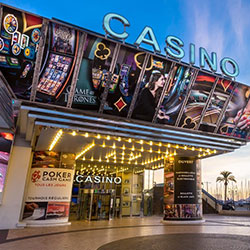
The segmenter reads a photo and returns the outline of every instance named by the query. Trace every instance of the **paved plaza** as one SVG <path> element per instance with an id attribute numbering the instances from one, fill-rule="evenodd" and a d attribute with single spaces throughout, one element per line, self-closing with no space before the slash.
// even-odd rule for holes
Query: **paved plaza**
<path id="1" fill-rule="evenodd" d="M 122 250 L 129 249 L 142 250 L 140 249 L 165 250 L 172 249 L 176 250 L 180 249 L 191 250 L 206 250 L 210 249 L 217 250 L 241 249 L 240 250 L 250 249 L 250 217 L 223 216 L 213 215 L 205 215 L 206 222 L 202 224 L 172 224 L 166 225 L 161 223 L 162 218 L 157 216 L 142 218 L 126 218 L 111 220 L 112 221 L 72 222 L 71 226 L 50 227 L 15 229 L 10 231 L 4 230 L 0 231 L 0 250 L 11 250 L 15 249 L 22 250 L 30 249 L 43 250 L 62 250 L 66 249 L 75 250 Z"/>

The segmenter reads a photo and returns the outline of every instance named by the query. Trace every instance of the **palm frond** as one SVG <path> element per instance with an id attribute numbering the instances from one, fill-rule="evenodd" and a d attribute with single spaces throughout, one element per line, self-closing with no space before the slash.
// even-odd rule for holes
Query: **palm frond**
<path id="1" fill-rule="evenodd" d="M 225 180 L 224 177 L 219 177 L 221 176 L 217 177 L 216 182 L 223 182 Z"/>
<path id="2" fill-rule="evenodd" d="M 228 180 L 235 182 L 237 182 L 234 176 L 232 175 L 231 174 L 228 178 Z"/>

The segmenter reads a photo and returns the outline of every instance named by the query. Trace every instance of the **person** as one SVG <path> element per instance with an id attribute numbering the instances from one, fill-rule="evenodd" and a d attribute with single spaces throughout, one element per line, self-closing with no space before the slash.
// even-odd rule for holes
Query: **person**
<path id="1" fill-rule="evenodd" d="M 152 121 L 153 117 L 154 117 L 155 111 L 156 108 L 161 95 L 162 90 L 166 79 L 165 78 L 163 74 L 159 71 L 158 70 L 154 70 L 151 75 L 149 81 L 146 85 L 142 90 L 141 94 L 140 94 L 132 116 L 134 118 L 143 120 L 148 121 Z M 165 116 L 164 112 L 160 110 L 158 114 L 158 118 L 163 119 L 169 119 L 169 117 Z"/>

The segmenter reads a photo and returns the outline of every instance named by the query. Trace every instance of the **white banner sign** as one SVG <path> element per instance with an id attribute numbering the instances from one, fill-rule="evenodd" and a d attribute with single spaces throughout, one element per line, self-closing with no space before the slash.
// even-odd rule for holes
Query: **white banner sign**
<path id="1" fill-rule="evenodd" d="M 29 183 L 28 190 L 26 198 L 26 202 L 46 202 L 50 201 L 63 202 L 68 202 L 71 200 L 71 196 L 72 186 L 74 174 L 74 170 L 69 169 L 53 168 L 54 169 L 46 168 L 32 168 Z"/>

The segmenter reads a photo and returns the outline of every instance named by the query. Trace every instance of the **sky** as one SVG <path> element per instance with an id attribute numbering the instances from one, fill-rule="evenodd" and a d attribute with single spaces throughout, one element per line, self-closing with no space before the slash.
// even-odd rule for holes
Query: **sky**
<path id="1" fill-rule="evenodd" d="M 250 38 L 250 0 L 165 0 L 151 1 L 145 0 L 107 1 L 99 0 L 86 1 L 74 0 L 69 1 L 57 0 L 38 0 L 34 1 L 26 0 L 2 0 L 2 2 L 48 18 L 54 17 L 99 33 L 104 34 L 102 24 L 103 18 L 106 14 L 111 12 L 119 14 L 129 20 L 131 26 L 126 29 L 129 35 L 125 42 L 134 43 L 145 26 L 150 26 L 154 32 L 163 54 L 164 54 L 165 38 L 169 35 L 173 35 L 179 37 L 184 43 L 185 56 L 183 61 L 188 62 L 189 44 L 192 43 L 196 45 L 196 54 L 198 54 L 198 47 L 204 47 L 209 53 L 216 52 L 218 59 L 218 66 L 221 59 L 225 57 L 233 58 L 239 65 L 240 73 L 236 80 L 250 86 L 250 76 L 248 58 L 250 58 L 250 50 L 248 49 Z M 239 182 L 245 179 L 250 179 L 250 144 L 234 152 L 211 158 L 202 161 L 203 168 L 203 181 L 210 181 L 211 185 L 215 185 L 215 181 L 220 172 L 224 170 L 231 171 Z M 114 21 L 114 28 L 120 30 L 122 27 Z M 198 56 L 196 60 L 198 63 Z"/>

